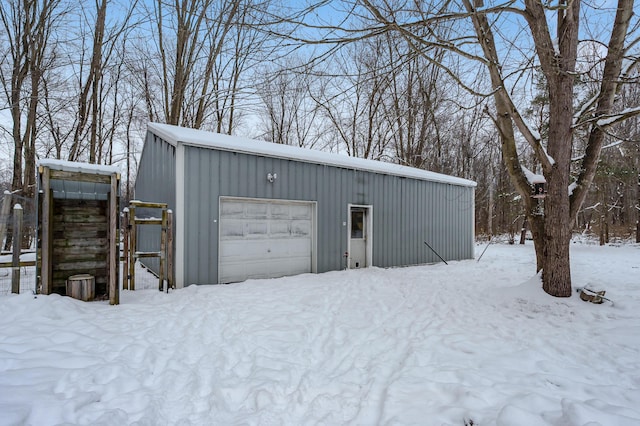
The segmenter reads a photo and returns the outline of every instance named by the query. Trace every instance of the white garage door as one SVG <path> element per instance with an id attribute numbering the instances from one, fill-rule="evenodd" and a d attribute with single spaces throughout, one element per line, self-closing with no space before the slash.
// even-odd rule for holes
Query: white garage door
<path id="1" fill-rule="evenodd" d="M 226 283 L 242 281 L 251 278 L 271 278 L 312 272 L 314 203 L 279 200 L 261 200 L 230 198 L 221 198 L 220 205 L 219 283 Z"/>

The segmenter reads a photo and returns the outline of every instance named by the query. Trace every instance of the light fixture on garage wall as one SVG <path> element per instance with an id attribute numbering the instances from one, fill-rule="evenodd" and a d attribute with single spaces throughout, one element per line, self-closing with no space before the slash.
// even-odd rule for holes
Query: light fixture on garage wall
<path id="1" fill-rule="evenodd" d="M 275 173 L 271 173 L 271 172 L 267 174 L 267 180 L 271 183 L 273 183 L 277 178 L 277 174 Z"/>

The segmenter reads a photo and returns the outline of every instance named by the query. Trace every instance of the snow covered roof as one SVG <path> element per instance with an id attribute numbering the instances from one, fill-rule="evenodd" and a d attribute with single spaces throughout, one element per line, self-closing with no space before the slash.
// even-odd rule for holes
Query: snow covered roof
<path id="1" fill-rule="evenodd" d="M 107 195 L 111 190 L 111 185 L 107 183 L 64 179 L 51 179 L 50 186 L 53 192 L 53 197 L 59 199 L 103 200 L 107 200 Z M 115 166 L 93 164 L 51 159 L 42 159 L 38 161 L 38 166 L 47 167 L 52 170 L 75 173 L 81 173 L 87 175 L 94 175 L 109 176 L 120 172 L 119 168 Z"/>
<path id="2" fill-rule="evenodd" d="M 48 167 L 51 169 L 69 172 L 80 172 L 90 174 L 110 175 L 115 173 L 119 173 L 120 171 L 118 167 L 110 165 L 104 165 L 75 162 L 53 159 L 42 159 L 38 161 L 38 165 Z"/>
<path id="3" fill-rule="evenodd" d="M 174 146 L 181 144 L 272 157 L 288 159 L 299 161 L 374 172 L 462 186 L 476 187 L 476 183 L 470 180 L 391 163 L 352 157 L 310 149 L 272 143 L 205 131 L 158 123 L 148 123 L 148 130 Z"/>
<path id="4" fill-rule="evenodd" d="M 521 169 L 522 169 L 529 183 L 532 185 L 539 183 L 546 183 L 546 180 L 544 176 L 533 172 L 527 168 L 525 166 L 521 165 Z"/>

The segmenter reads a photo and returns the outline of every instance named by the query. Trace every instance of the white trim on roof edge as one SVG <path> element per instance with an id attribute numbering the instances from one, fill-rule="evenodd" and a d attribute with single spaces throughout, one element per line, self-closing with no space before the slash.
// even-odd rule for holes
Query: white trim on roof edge
<path id="1" fill-rule="evenodd" d="M 352 157 L 310 149 L 272 143 L 234 136 L 158 123 L 148 123 L 148 130 L 174 146 L 187 145 L 258 155 L 295 160 L 305 162 L 374 172 L 456 185 L 474 187 L 478 184 L 474 181 L 396 164 L 373 160 Z"/>

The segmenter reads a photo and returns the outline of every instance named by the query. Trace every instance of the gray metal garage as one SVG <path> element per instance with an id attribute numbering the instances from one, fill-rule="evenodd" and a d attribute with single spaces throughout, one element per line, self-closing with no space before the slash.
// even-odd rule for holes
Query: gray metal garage
<path id="1" fill-rule="evenodd" d="M 148 128 L 135 186 L 135 199 L 168 203 L 175 216 L 175 282 L 178 287 L 193 284 L 228 283 L 254 278 L 265 278 L 370 266 L 389 267 L 437 262 L 439 258 L 424 244 L 425 240 L 447 261 L 473 258 L 475 182 L 463 179 L 398 165 L 252 140 L 174 126 L 151 123 Z M 153 245 L 159 240 L 152 229 L 139 229 L 138 250 L 158 250 Z"/>

